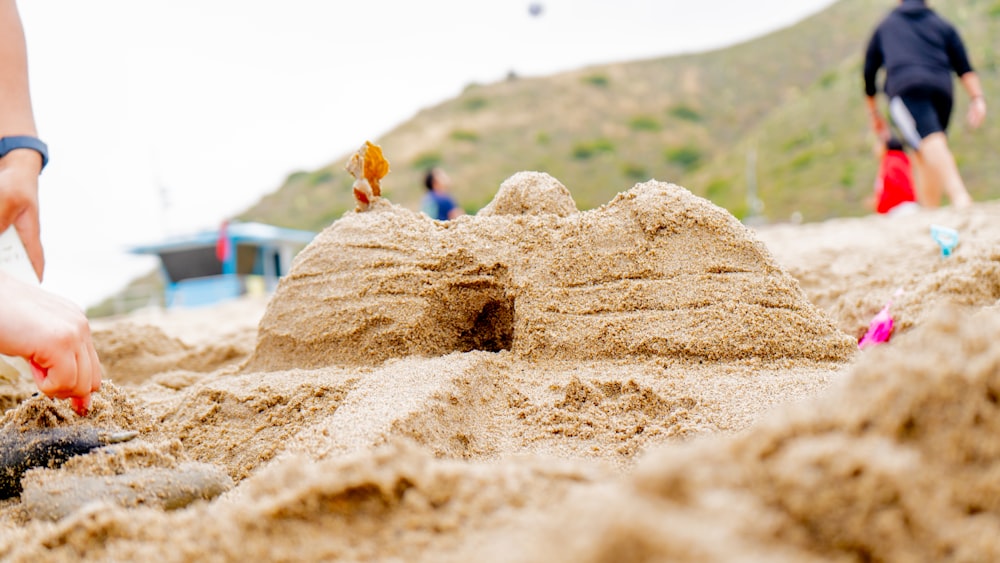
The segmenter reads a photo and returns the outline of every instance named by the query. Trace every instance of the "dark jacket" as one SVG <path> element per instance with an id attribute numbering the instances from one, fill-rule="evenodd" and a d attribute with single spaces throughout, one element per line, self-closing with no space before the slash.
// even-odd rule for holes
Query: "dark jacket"
<path id="1" fill-rule="evenodd" d="M 876 28 L 867 48 L 864 69 L 865 91 L 868 96 L 876 95 L 876 76 L 880 67 L 886 67 L 884 90 L 888 96 L 893 97 L 914 88 L 938 90 L 950 96 L 952 92 L 952 71 L 960 76 L 972 70 L 963 42 L 954 27 L 926 6 L 923 0 L 904 0 Z"/>

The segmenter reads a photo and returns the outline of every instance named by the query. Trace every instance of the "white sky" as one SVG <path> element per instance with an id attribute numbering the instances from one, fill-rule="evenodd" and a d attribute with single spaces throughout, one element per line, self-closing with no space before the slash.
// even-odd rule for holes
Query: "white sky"
<path id="1" fill-rule="evenodd" d="M 289 173 L 323 166 L 369 139 L 375 139 L 420 110 L 457 95 L 467 84 L 498 82 L 511 70 L 523 76 L 547 74 L 596 64 L 710 49 L 742 41 L 797 21 L 834 3 L 828 0 L 547 0 L 539 17 L 530 17 L 527 0 L 370 0 L 350 2 L 334 0 L 20 0 L 19 5 L 27 36 L 32 94 L 40 136 L 50 145 L 51 161 L 41 178 L 42 229 L 47 258 L 45 287 L 84 306 L 92 305 L 156 265 L 155 259 L 128 255 L 127 246 L 158 240 L 162 235 L 214 227 L 278 188 Z M 166 207 L 160 188 L 166 188 Z"/>

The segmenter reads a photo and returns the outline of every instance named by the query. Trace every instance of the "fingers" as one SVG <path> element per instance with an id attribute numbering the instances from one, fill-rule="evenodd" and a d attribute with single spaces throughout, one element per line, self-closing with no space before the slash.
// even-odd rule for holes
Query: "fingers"
<path id="1" fill-rule="evenodd" d="M 68 354 L 49 362 L 37 362 L 43 370 L 45 375 L 39 379 L 36 375 L 36 383 L 40 391 L 49 397 L 63 399 L 73 396 L 78 381 L 78 368 L 75 354 Z"/>
<path id="2" fill-rule="evenodd" d="M 49 369 L 34 370 L 36 383 L 40 391 L 50 397 L 60 399 L 70 399 L 74 411 L 81 416 L 86 416 L 89 410 L 91 401 L 91 394 L 100 384 L 100 374 L 98 369 L 95 373 L 93 360 L 89 354 L 84 353 L 78 356 L 68 357 L 60 361 L 57 366 Z"/>
<path id="3" fill-rule="evenodd" d="M 876 118 L 873 122 L 873 129 L 877 137 L 883 142 L 887 141 L 890 136 L 889 130 L 885 122 L 880 118 Z"/>
<path id="4" fill-rule="evenodd" d="M 92 361 L 89 352 L 82 346 L 77 355 L 78 365 L 78 370 L 75 384 L 71 391 L 71 403 L 75 411 L 81 416 L 85 416 L 89 410 L 93 373 Z"/>
<path id="5" fill-rule="evenodd" d="M 90 405 L 90 395 L 100 389 L 102 377 L 100 362 L 96 350 L 89 339 L 89 332 L 88 339 L 80 351 L 81 359 L 79 363 L 81 367 L 74 396 L 74 407 L 78 414 L 85 417 Z"/>
<path id="6" fill-rule="evenodd" d="M 90 392 L 98 392 L 102 383 L 102 372 L 99 358 L 95 348 L 91 346 L 89 351 L 91 359 L 91 363 L 92 369 L 90 381 L 91 385 L 90 388 Z"/>
<path id="7" fill-rule="evenodd" d="M 83 417 L 88 416 L 91 402 L 89 394 L 86 398 L 76 397 L 71 397 L 71 404 L 73 409 L 79 416 Z"/>
<path id="8" fill-rule="evenodd" d="M 77 330 L 58 338 L 52 338 L 54 355 L 45 359 L 37 359 L 32 362 L 36 384 L 40 391 L 50 397 L 60 399 L 70 399 L 74 410 L 81 416 L 85 416 L 89 410 L 91 394 L 99 389 L 101 384 L 101 371 L 99 359 L 89 335 L 89 325 L 83 323 Z"/>
<path id="9" fill-rule="evenodd" d="M 0 323 L 0 352 L 30 360 L 35 381 L 39 390 L 48 396 L 61 399 L 71 398 L 75 409 L 82 414 L 88 407 L 91 393 L 98 390 L 101 384 L 101 368 L 99 358 L 93 342 L 87 317 L 75 304 L 45 291 L 35 284 L 28 283 L 0 273 L 0 317 L 4 322 Z"/>
<path id="10" fill-rule="evenodd" d="M 980 98 L 973 99 L 967 113 L 967 123 L 974 129 L 979 127 L 985 119 L 986 113 L 986 105 L 984 100 L 980 96 Z"/>
<path id="11" fill-rule="evenodd" d="M 970 109 L 967 118 L 969 125 L 973 128 L 977 128 L 983 123 L 985 116 L 985 112 L 980 111 L 975 109 Z"/>
<path id="12" fill-rule="evenodd" d="M 47 370 L 39 365 L 34 360 L 30 360 L 29 363 L 32 370 L 32 374 L 37 387 L 40 389 L 47 374 Z"/>

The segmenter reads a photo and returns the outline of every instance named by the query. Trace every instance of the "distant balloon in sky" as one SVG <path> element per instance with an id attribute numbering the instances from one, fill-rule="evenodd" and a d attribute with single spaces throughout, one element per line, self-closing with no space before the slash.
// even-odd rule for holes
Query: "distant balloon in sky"
<path id="1" fill-rule="evenodd" d="M 529 4 L 529 14 L 534 17 L 540 16 L 543 11 L 543 5 L 539 2 L 534 2 Z"/>

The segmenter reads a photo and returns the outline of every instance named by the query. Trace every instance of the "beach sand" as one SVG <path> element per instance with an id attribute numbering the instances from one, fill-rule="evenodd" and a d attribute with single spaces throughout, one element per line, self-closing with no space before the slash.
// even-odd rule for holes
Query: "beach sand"
<path id="1" fill-rule="evenodd" d="M 480 214 L 439 223 L 382 199 L 331 224 L 301 253 L 270 299 L 244 299 L 205 309 L 143 312 L 92 323 L 107 382 L 83 421 L 64 404 L 11 389 L 8 402 L 21 402 L 0 421 L 7 431 L 79 425 L 140 432 L 137 439 L 73 459 L 61 468 L 29 471 L 21 497 L 0 502 L 0 556 L 9 561 L 115 560 L 494 561 L 985 561 L 1000 559 L 1000 300 L 1000 202 L 977 203 L 972 208 L 751 228 L 681 187 L 657 182 L 635 185 L 599 209 L 577 213 L 570 191 L 548 175 L 524 172 L 510 177 Z M 856 343 L 874 314 L 889 302 L 897 324 L 890 342 L 860 351 Z M 931 224 L 957 229 L 961 243 L 947 258 L 929 234 Z M 69 489 L 85 501 L 55 516 L 42 505 L 56 491 Z M 124 480 L 134 493 L 127 498 L 100 484 Z"/>

